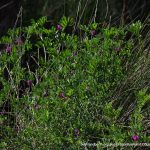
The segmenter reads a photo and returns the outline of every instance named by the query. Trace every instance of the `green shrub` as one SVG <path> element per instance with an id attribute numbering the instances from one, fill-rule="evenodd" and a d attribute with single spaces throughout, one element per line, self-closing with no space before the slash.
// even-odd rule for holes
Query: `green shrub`
<path id="1" fill-rule="evenodd" d="M 0 80 L 2 87 L 0 91 L 0 101 L 1 107 L 5 102 L 9 102 L 11 109 L 9 110 L 10 114 L 6 115 L 4 110 L 0 119 L 3 129 L 1 132 L 2 137 L 1 147 L 7 147 L 10 149 L 37 149 L 82 149 L 81 143 L 106 143 L 110 142 L 115 143 L 121 143 L 125 142 L 132 143 L 131 137 L 132 135 L 128 128 L 130 126 L 140 134 L 144 128 L 141 121 L 144 117 L 141 113 L 141 109 L 149 99 L 149 96 L 140 91 L 138 95 L 138 103 L 134 113 L 131 116 L 130 124 L 126 126 L 125 122 L 121 124 L 118 120 L 124 108 L 120 105 L 117 109 L 113 105 L 113 91 L 120 83 L 128 78 L 128 72 L 131 68 L 126 65 L 133 64 L 144 54 L 140 53 L 137 58 L 133 60 L 135 51 L 133 52 L 134 47 L 139 41 L 143 52 L 142 37 L 136 35 L 140 35 L 140 30 L 142 25 L 138 21 L 137 25 L 131 25 L 131 28 L 114 27 L 98 28 L 98 24 L 94 23 L 89 28 L 80 24 L 79 29 L 87 36 L 71 35 L 65 32 L 65 27 L 73 25 L 73 20 L 65 17 L 63 17 L 59 24 L 59 28 L 51 25 L 50 29 L 46 29 L 44 25 L 48 20 L 44 17 L 37 21 L 32 21 L 32 25 L 27 27 L 20 27 L 14 30 L 9 30 L 8 34 L 0 39 L 0 44 L 7 46 L 3 48 L 0 57 L 1 62 L 0 71 Z M 147 142 L 150 140 L 146 133 L 139 138 Z M 126 41 L 126 36 L 129 31 L 135 35 Z M 14 120 L 10 119 L 11 115 L 14 117 Z M 96 34 L 91 34 L 94 29 Z"/>

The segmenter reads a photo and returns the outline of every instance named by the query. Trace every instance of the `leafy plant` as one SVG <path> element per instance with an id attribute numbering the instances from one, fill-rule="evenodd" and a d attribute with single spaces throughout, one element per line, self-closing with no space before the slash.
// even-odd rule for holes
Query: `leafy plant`
<path id="1" fill-rule="evenodd" d="M 73 20 L 64 16 L 57 26 L 49 25 L 48 30 L 44 25 L 48 22 L 46 16 L 36 21 L 32 20 L 32 24 L 27 27 L 18 28 L 14 30 L 9 30 L 8 34 L 0 39 L 0 44 L 3 45 L 0 57 L 1 62 L 0 67 L 0 82 L 2 86 L 0 93 L 0 103 L 3 107 L 4 113 L 7 117 L 1 117 L 1 121 L 3 128 L 3 134 L 2 147 L 8 147 L 13 150 L 16 146 L 19 149 L 34 149 L 38 147 L 41 149 L 49 148 L 50 149 L 58 149 L 62 148 L 77 149 L 81 149 L 81 143 L 88 142 L 95 143 L 100 142 L 104 143 L 111 142 L 132 142 L 130 132 L 127 130 L 130 126 L 141 132 L 143 129 L 141 121 L 144 117 L 141 113 L 142 107 L 148 102 L 149 96 L 143 91 L 139 91 L 138 98 L 137 107 L 132 115 L 130 125 L 118 121 L 124 110 L 124 106 L 115 107 L 114 100 L 110 101 L 114 95 L 114 90 L 122 81 L 127 82 L 128 72 L 129 71 L 128 64 L 134 64 L 132 50 L 137 42 L 137 37 L 133 36 L 130 40 L 125 41 L 126 33 L 126 28 L 116 27 L 109 27 L 98 29 L 98 24 L 94 23 L 89 26 L 79 25 L 85 34 L 84 36 L 78 35 L 71 35 L 65 32 L 65 28 L 73 24 Z M 91 34 L 91 30 L 96 30 L 97 34 Z M 141 53 L 135 58 L 139 59 L 143 53 Z M 141 34 L 136 29 L 136 34 Z M 144 141 L 148 137 L 145 134 Z M 7 101 L 8 107 L 4 106 Z M 122 93 L 121 98 L 125 98 Z M 10 120 L 13 124 L 9 124 Z M 4 125 L 6 121 L 8 125 Z M 139 41 L 144 44 L 144 41 Z M 9 118 L 14 117 L 14 120 Z M 117 94 L 120 92 L 116 90 Z"/>

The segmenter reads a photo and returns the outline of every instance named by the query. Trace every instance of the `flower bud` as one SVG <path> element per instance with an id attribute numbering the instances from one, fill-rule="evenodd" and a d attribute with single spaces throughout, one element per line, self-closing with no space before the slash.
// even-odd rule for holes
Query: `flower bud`
<path id="1" fill-rule="evenodd" d="M 56 28 L 59 32 L 60 31 L 62 30 L 62 26 L 61 25 L 57 25 Z"/>

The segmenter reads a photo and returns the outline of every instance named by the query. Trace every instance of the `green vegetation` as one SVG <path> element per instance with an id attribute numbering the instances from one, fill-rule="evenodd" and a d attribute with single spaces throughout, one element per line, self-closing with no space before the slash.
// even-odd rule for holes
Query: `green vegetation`
<path id="1" fill-rule="evenodd" d="M 83 143 L 134 143 L 138 142 L 150 143 L 150 136 L 148 136 L 148 124 L 150 97 L 150 91 L 149 87 L 150 83 L 149 77 L 150 71 L 150 56 L 148 52 L 147 44 L 149 39 L 148 35 L 142 35 L 146 25 L 139 22 L 122 27 L 101 27 L 101 23 L 91 23 L 89 26 L 81 25 L 77 27 L 78 32 L 73 34 L 65 32 L 67 27 L 73 27 L 75 23 L 73 19 L 64 17 L 62 18 L 57 26 L 49 26 L 49 30 L 44 26 L 48 22 L 45 16 L 37 21 L 33 20 L 31 25 L 27 27 L 20 27 L 9 31 L 8 34 L 0 39 L 0 43 L 3 47 L 0 54 L 0 102 L 1 110 L 0 123 L 1 127 L 0 132 L 0 145 L 1 149 L 11 149 L 24 150 L 37 149 L 41 150 L 54 149 L 67 149 L 69 150 L 84 149 Z M 131 137 L 138 136 L 137 139 Z M 100 145 L 96 145 L 101 149 Z"/>

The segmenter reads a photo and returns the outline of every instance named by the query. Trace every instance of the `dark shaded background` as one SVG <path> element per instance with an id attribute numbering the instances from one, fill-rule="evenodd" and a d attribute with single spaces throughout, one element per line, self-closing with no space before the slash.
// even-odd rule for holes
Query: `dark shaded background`
<path id="1" fill-rule="evenodd" d="M 0 0 L 0 36 L 1 36 L 6 33 L 9 27 L 14 27 L 15 23 L 16 22 L 19 27 L 21 22 L 24 26 L 29 24 L 31 19 L 37 19 L 42 16 L 48 16 L 48 19 L 51 21 L 57 22 L 63 15 L 73 17 L 78 19 L 76 20 L 81 20 L 81 23 L 89 23 L 89 22 L 94 20 L 93 16 L 95 16 L 95 21 L 98 22 L 104 22 L 102 21 L 113 23 L 111 24 L 129 23 L 135 20 L 139 20 L 144 21 L 148 15 L 150 11 L 150 0 L 56 0 L 4 0 Z M 23 12 L 19 14 L 19 11 L 22 7 Z M 17 13 L 18 15 L 18 20 L 16 21 L 17 17 Z M 77 10 L 79 10 L 78 12 L 77 14 Z"/>

